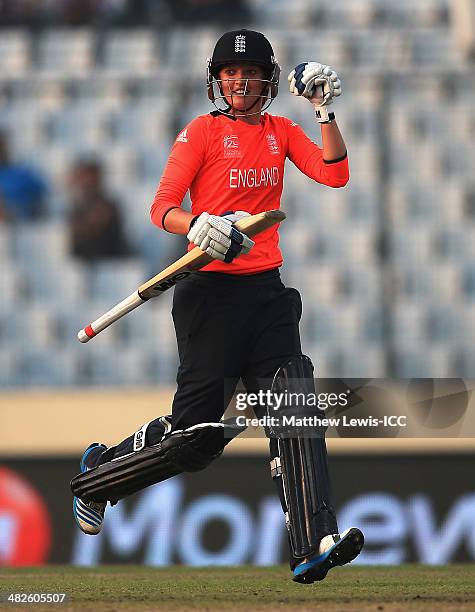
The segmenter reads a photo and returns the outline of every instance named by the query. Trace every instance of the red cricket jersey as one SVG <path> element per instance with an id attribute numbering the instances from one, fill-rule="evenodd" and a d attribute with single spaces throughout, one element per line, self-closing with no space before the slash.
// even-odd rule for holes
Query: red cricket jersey
<path id="1" fill-rule="evenodd" d="M 343 187 L 349 180 L 348 158 L 328 163 L 323 160 L 322 149 L 308 138 L 299 125 L 286 118 L 263 113 L 259 125 L 254 125 L 217 113 L 210 113 L 193 119 L 178 136 L 173 146 L 156 193 L 151 209 L 152 222 L 163 229 L 163 218 L 171 208 L 180 207 L 186 193 L 189 189 L 193 215 L 198 215 L 205 211 L 211 214 L 219 215 L 227 211 L 243 210 L 251 214 L 279 208 L 283 186 L 284 164 L 288 157 L 304 174 L 318 182 L 333 187 Z M 205 270 L 235 274 L 252 274 L 281 266 L 283 260 L 279 245 L 277 225 L 254 237 L 255 245 L 249 254 L 237 257 L 229 264 L 216 260 L 207 265 Z"/>

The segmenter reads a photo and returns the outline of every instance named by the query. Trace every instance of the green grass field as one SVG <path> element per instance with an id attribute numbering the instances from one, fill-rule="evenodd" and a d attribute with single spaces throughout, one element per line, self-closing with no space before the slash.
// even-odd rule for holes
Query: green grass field
<path id="1" fill-rule="evenodd" d="M 333 569 L 324 581 L 310 585 L 301 585 L 291 582 L 287 567 L 259 568 L 250 567 L 226 568 L 150 568 L 139 566 L 101 566 L 97 568 L 74 568 L 67 566 L 56 566 L 41 568 L 0 568 L 0 592 L 3 598 L 0 610 L 88 610 L 96 612 L 123 610 L 141 611 L 146 610 L 317 610 L 374 611 L 433 610 L 456 611 L 475 610 L 475 569 L 472 565 L 437 567 L 406 565 L 395 567 L 346 567 Z M 66 603 L 47 606 L 38 604 L 24 606 L 5 603 L 5 594 L 12 592 L 65 592 L 69 596 Z"/>

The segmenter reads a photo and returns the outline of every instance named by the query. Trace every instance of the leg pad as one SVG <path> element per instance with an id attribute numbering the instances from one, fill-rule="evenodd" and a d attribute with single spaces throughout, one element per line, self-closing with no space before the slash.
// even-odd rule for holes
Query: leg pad
<path id="1" fill-rule="evenodd" d="M 291 566 L 295 565 L 303 559 L 316 553 L 321 539 L 328 534 L 337 533 L 337 523 L 331 499 L 330 480 L 328 470 L 324 428 L 306 429 L 302 431 L 299 427 L 278 427 L 270 431 L 271 473 L 276 483 L 284 512 L 288 531 L 291 550 Z M 279 368 L 273 380 L 272 391 L 281 393 L 288 392 L 305 395 L 310 393 L 315 394 L 312 361 L 304 355 L 296 355 Z M 286 413 L 298 416 L 325 415 L 312 405 L 286 408 Z"/>
<path id="2" fill-rule="evenodd" d="M 166 436 L 160 443 L 112 460 L 73 478 L 70 484 L 73 494 L 85 501 L 104 502 L 109 501 L 113 503 L 146 487 L 186 471 L 200 471 L 221 454 L 228 439 L 225 439 L 224 426 L 218 423 L 206 423 L 197 425 L 181 431 L 174 432 Z"/>

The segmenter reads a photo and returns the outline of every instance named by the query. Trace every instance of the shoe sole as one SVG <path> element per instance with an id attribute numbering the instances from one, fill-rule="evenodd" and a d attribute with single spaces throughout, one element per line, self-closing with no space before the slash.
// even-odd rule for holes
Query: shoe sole
<path id="1" fill-rule="evenodd" d="M 293 577 L 294 581 L 299 583 L 310 584 L 316 581 L 320 581 L 324 579 L 331 568 L 349 563 L 357 557 L 363 548 L 364 542 L 364 535 L 358 528 L 351 528 L 343 539 L 338 542 L 330 552 L 328 556 L 325 560 L 311 568 L 306 572 Z"/>

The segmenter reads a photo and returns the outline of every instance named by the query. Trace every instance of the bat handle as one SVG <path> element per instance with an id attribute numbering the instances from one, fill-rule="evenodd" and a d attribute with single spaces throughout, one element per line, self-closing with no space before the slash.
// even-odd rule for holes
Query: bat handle
<path id="1" fill-rule="evenodd" d="M 77 335 L 78 340 L 83 343 L 87 342 L 109 326 L 132 310 L 143 304 L 146 300 L 141 297 L 137 290 L 136 291 L 111 309 L 89 325 L 79 331 Z"/>
<path id="2" fill-rule="evenodd" d="M 92 326 L 93 325 L 89 325 L 79 331 L 77 335 L 78 340 L 82 343 L 86 343 L 87 342 L 93 337 L 97 334 L 93 331 Z"/>

